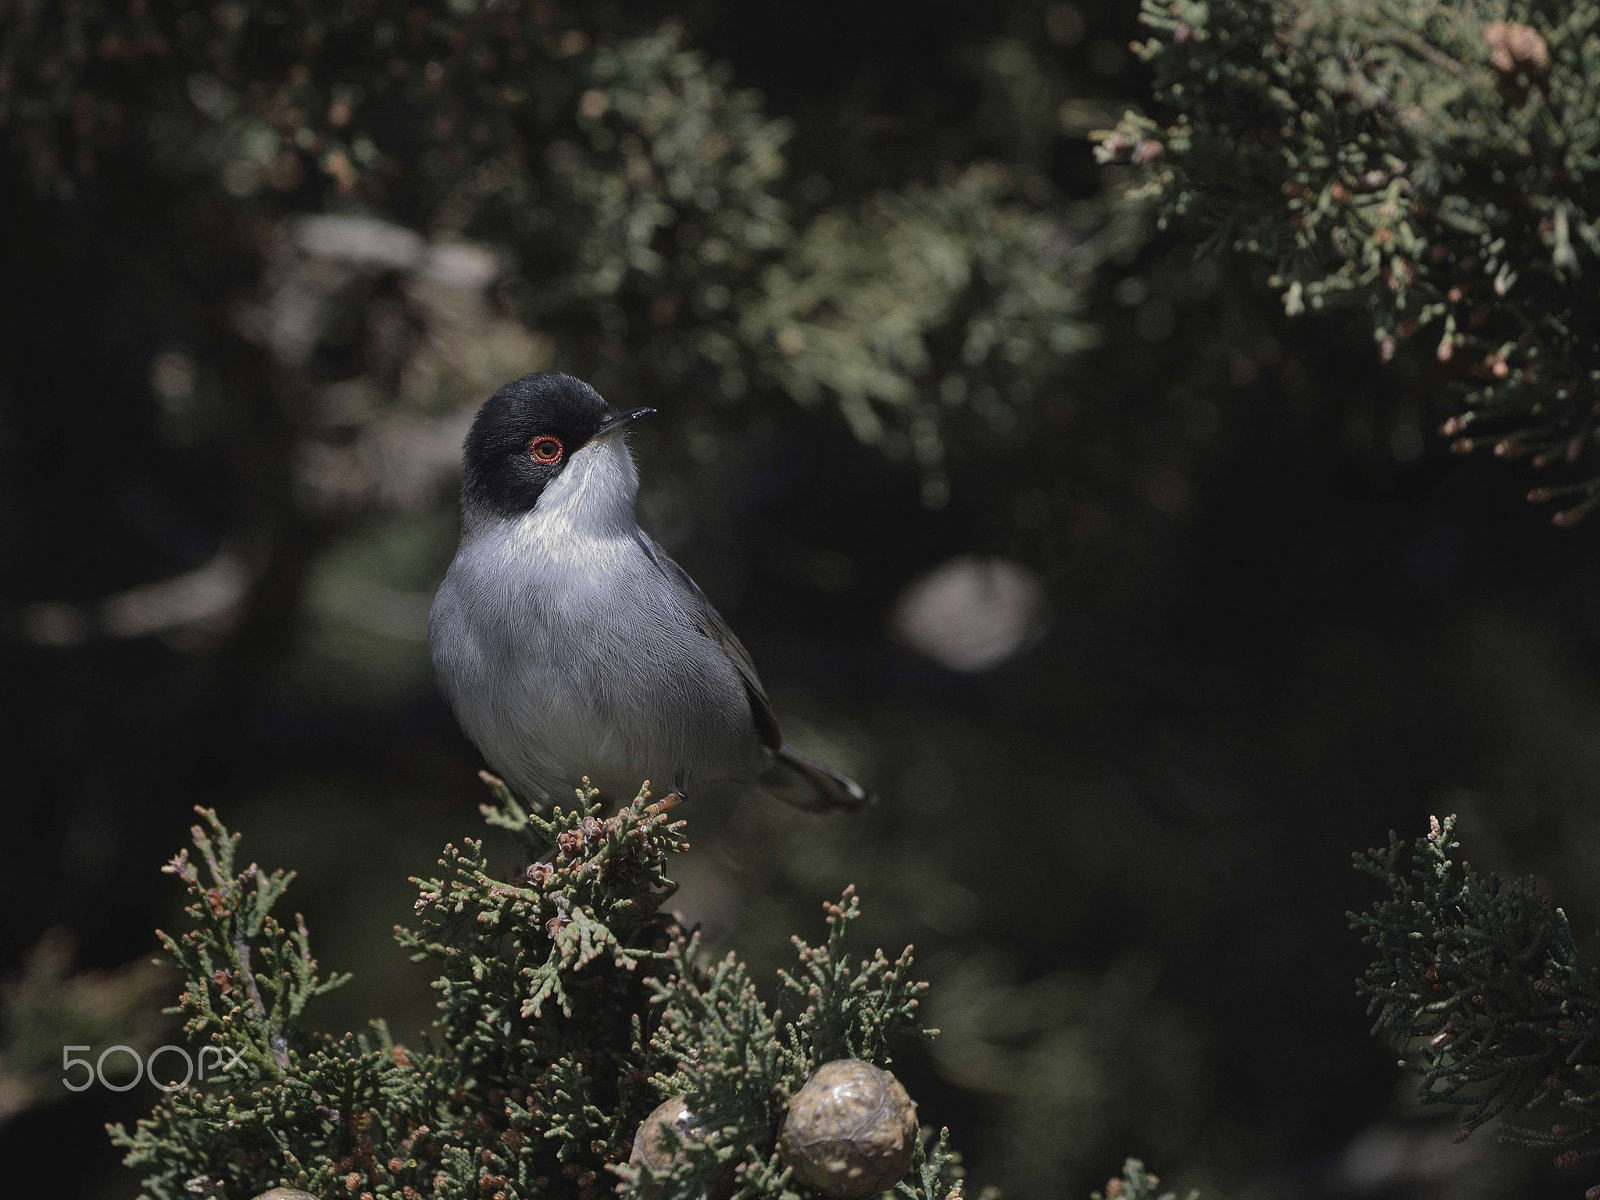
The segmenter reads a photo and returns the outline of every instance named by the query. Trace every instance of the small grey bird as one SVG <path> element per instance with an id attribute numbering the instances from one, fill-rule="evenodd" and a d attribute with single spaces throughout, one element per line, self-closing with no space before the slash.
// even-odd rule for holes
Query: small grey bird
<path id="1" fill-rule="evenodd" d="M 630 799 L 647 778 L 660 796 L 668 787 L 684 794 L 715 781 L 738 780 L 806 810 L 859 809 L 870 799 L 862 785 L 786 746 L 749 654 L 685 571 L 639 528 L 634 512 L 638 477 L 625 432 L 652 408 L 613 409 L 587 384 L 561 373 L 536 373 L 506 384 L 483 404 L 466 439 L 460 545 L 429 613 L 431 652 L 440 687 L 465 732 L 513 791 L 526 798 L 562 799 L 587 775 L 612 803 Z"/>

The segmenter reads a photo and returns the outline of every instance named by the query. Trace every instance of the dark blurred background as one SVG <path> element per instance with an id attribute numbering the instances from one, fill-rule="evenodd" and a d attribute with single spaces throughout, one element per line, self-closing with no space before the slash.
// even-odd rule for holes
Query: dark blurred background
<path id="1" fill-rule="evenodd" d="M 442 843 L 479 833 L 477 760 L 433 688 L 424 635 L 430 594 L 454 550 L 459 441 L 474 406 L 508 377 L 558 367 L 662 414 L 638 435 L 643 520 L 698 579 L 756 656 L 792 740 L 870 779 L 884 799 L 863 818 L 823 819 L 736 802 L 692 806 L 680 906 L 766 973 L 821 927 L 819 903 L 858 883 L 867 941 L 918 946 L 941 1039 L 901 1064 L 926 1122 L 950 1125 L 975 1178 L 1020 1197 L 1085 1195 L 1134 1153 L 1173 1183 L 1236 1197 L 1480 1197 L 1583 1190 L 1417 1109 L 1351 991 L 1364 959 L 1344 916 L 1373 897 L 1348 855 L 1455 810 L 1475 864 L 1541 876 L 1581 929 L 1600 922 L 1594 770 L 1600 763 L 1600 527 L 1558 532 L 1520 501 L 1528 481 L 1516 465 L 1447 456 L 1433 430 L 1450 408 L 1420 365 L 1381 364 L 1365 334 L 1333 317 L 1287 321 L 1262 276 L 1152 225 L 1085 137 L 1145 96 L 1133 6 L 1113 3 L 506 4 L 232 0 L 216 5 L 11 2 L 4 19 L 0 194 L 0 618 L 8 811 L 1 938 L 9 1022 L 0 1051 L 0 1134 L 12 1179 L 49 1179 L 49 1195 L 132 1196 L 100 1124 L 138 1115 L 153 1091 L 64 1093 L 56 1042 L 171 1038 L 149 1015 L 172 986 L 133 967 L 179 914 L 161 864 L 184 843 L 194 804 L 216 806 L 258 862 L 289 867 L 322 963 L 356 975 L 319 1013 L 329 1029 L 383 1015 L 403 1040 L 427 1026 L 428 982 L 391 940 Z"/>

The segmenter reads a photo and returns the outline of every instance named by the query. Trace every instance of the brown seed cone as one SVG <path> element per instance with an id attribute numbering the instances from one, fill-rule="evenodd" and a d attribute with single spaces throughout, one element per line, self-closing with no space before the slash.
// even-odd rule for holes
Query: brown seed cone
<path id="1" fill-rule="evenodd" d="M 279 1186 L 267 1190 L 254 1197 L 254 1200 L 318 1200 L 312 1194 L 299 1189 Z"/>
<path id="2" fill-rule="evenodd" d="M 914 1103 L 894 1075 L 859 1059 L 843 1059 L 822 1064 L 789 1103 L 778 1137 L 778 1154 L 793 1169 L 795 1178 L 834 1200 L 855 1200 L 887 1190 L 905 1174 L 915 1148 L 918 1128 Z"/>
<path id="3" fill-rule="evenodd" d="M 683 1141 L 692 1141 L 704 1137 L 704 1131 L 687 1105 L 686 1098 L 680 1095 L 670 1098 L 659 1105 L 642 1121 L 636 1133 L 629 1161 L 632 1166 L 647 1166 L 652 1172 L 661 1173 L 669 1170 L 675 1159 L 674 1151 L 668 1143 L 664 1131 L 670 1125 Z M 716 1200 L 731 1194 L 736 1181 L 732 1163 L 728 1163 L 711 1181 L 707 1191 L 707 1200 Z M 647 1187 L 644 1194 L 652 1195 L 660 1189 Z"/>

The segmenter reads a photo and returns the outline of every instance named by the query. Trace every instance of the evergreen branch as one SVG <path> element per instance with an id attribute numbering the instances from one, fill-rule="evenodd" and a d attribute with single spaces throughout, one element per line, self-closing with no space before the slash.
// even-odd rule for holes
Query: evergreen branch
<path id="1" fill-rule="evenodd" d="M 1288 314 L 1339 307 L 1361 311 L 1386 362 L 1407 342 L 1427 343 L 1435 374 L 1459 397 L 1460 408 L 1442 429 L 1458 453 L 1491 446 L 1498 457 L 1529 457 L 1536 469 L 1563 464 L 1574 479 L 1532 488 L 1531 502 L 1562 501 L 1555 523 L 1570 526 L 1600 498 L 1600 464 L 1593 455 L 1600 417 L 1590 402 L 1600 371 L 1590 276 L 1600 267 L 1600 95 L 1591 83 L 1600 69 L 1600 6 L 1473 0 L 1443 8 L 1430 0 L 1212 0 L 1143 0 L 1143 20 L 1153 35 L 1135 49 L 1154 69 L 1156 98 L 1172 115 L 1165 120 L 1129 113 L 1116 129 L 1098 134 L 1101 160 L 1131 162 L 1141 169 L 1133 195 L 1155 202 L 1164 223 L 1175 221 L 1271 264 Z"/>
<path id="2" fill-rule="evenodd" d="M 349 976 L 319 977 L 303 921 L 288 933 L 271 914 L 293 875 L 235 866 L 239 836 L 228 831 L 212 810 L 198 809 L 203 821 L 190 832 L 206 876 L 184 851 L 164 869 L 182 880 L 194 900 L 184 909 L 192 927 L 180 936 L 159 935 L 173 962 L 185 974 L 185 988 L 175 1012 L 187 1013 L 185 1032 L 208 1041 L 217 1058 L 210 1074 L 202 1051 L 199 1077 L 172 1090 L 133 1130 L 111 1126 L 112 1141 L 126 1150 L 126 1164 L 147 1169 L 143 1191 L 155 1200 L 193 1200 L 195 1194 L 250 1195 L 267 1183 L 284 1181 L 331 1190 L 369 1158 L 373 1140 L 364 1130 L 379 1124 L 401 1139 L 416 1121 L 414 1107 L 431 1089 L 413 1075 L 413 1062 L 376 1026 L 372 1036 L 328 1037 L 303 1028 L 299 1018 L 311 999 L 345 983 Z"/>
<path id="3" fill-rule="evenodd" d="M 1583 961 L 1565 914 L 1537 891 L 1534 881 L 1481 877 L 1456 859 L 1455 818 L 1437 819 L 1410 850 L 1392 833 L 1388 847 L 1355 856 L 1358 868 L 1382 881 L 1390 894 L 1370 911 L 1349 916 L 1375 957 L 1357 986 L 1375 1020 L 1373 1033 L 1403 1050 L 1402 1064 L 1419 1076 L 1418 1094 L 1424 1103 L 1445 1103 L 1460 1109 L 1460 1138 L 1499 1117 L 1504 1140 L 1563 1149 L 1556 1162 L 1567 1165 L 1600 1147 L 1600 1057 L 1593 1052 L 1600 1025 L 1600 973 Z M 1553 1107 L 1555 1121 L 1538 1115 Z"/>
<path id="4" fill-rule="evenodd" d="M 666 860 L 687 845 L 671 799 L 652 803 L 647 792 L 605 819 L 592 789 L 581 790 L 573 807 L 530 813 L 491 779 L 497 802 L 484 813 L 530 854 L 549 850 L 507 881 L 495 873 L 479 840 L 444 848 L 438 878 L 418 881 L 417 930 L 396 930 L 400 945 L 436 968 L 438 1049 L 398 1047 L 380 1023 L 361 1035 L 330 1036 L 303 1026 L 306 1004 L 343 980 L 318 976 L 303 922 L 286 931 L 271 914 L 293 877 L 236 864 L 238 841 L 210 811 L 193 831 L 195 860 L 181 853 L 168 868 L 190 891 L 189 930 L 163 941 L 185 976 L 186 1027 L 244 1063 L 177 1088 L 133 1127 L 110 1130 L 150 1200 L 231 1200 L 285 1184 L 328 1199 L 527 1200 L 553 1194 L 599 1200 L 615 1187 L 665 1200 L 732 1194 L 747 1200 L 814 1200 L 777 1155 L 774 1134 L 787 1102 L 827 1055 L 868 1055 L 886 1062 L 889 1038 L 920 1033 L 914 1014 L 925 985 L 911 978 L 909 951 L 891 963 L 880 951 L 859 964 L 845 957 L 845 934 L 860 911 L 853 889 L 828 909 L 829 935 L 819 948 L 797 942 L 801 966 L 784 987 L 803 993 L 804 1008 L 793 1022 L 766 1007 L 742 963 L 731 955 L 709 962 L 699 940 L 657 911 L 672 891 Z M 916 1200 L 959 1200 L 959 1163 L 943 1136 L 918 1147 L 898 1194 Z M 635 1131 L 664 1096 L 683 1096 L 697 1120 L 693 1137 L 666 1128 L 667 1163 L 629 1163 Z"/>
<path id="5" fill-rule="evenodd" d="M 963 1174 L 960 1167 L 960 1156 L 949 1146 L 949 1129 L 941 1128 L 935 1138 L 920 1140 L 907 1177 L 895 1186 L 895 1194 L 908 1200 L 963 1200 Z M 990 1188 L 978 1200 L 991 1200 L 997 1194 Z"/>
<path id="6" fill-rule="evenodd" d="M 298 918 L 295 932 L 287 934 L 270 914 L 293 878 L 289 872 L 264 873 L 253 863 L 236 874 L 235 859 L 239 836 L 225 829 L 213 810 L 197 809 L 205 824 L 190 829 L 194 844 L 206 869 L 206 880 L 184 850 L 162 870 L 183 880 L 194 901 L 184 910 L 196 928 L 176 939 L 157 931 L 172 963 L 185 973 L 189 982 L 174 1012 L 186 1014 L 185 1032 L 220 1045 L 244 1040 L 244 1061 L 280 1077 L 291 1070 L 290 1051 L 295 1022 L 311 998 L 343 985 L 349 976 L 318 977 L 303 923 Z M 263 975 L 252 967 L 252 950 L 259 947 L 263 957 Z M 232 998 L 242 993 L 243 1005 Z"/>
<path id="7" fill-rule="evenodd" d="M 849 885 L 838 904 L 824 905 L 829 932 L 825 944 L 813 948 L 797 937 L 792 939 L 800 963 L 799 975 L 779 971 L 784 987 L 802 1006 L 789 1030 L 797 1057 L 815 1063 L 839 1057 L 856 1057 L 875 1062 L 889 1062 L 889 1040 L 911 1030 L 930 1040 L 938 1031 L 921 1029 L 914 1016 L 928 984 L 911 978 L 912 948 L 908 946 L 892 964 L 879 949 L 871 959 L 854 964 L 842 954 L 850 924 L 859 916 L 860 904 L 853 885 Z"/>

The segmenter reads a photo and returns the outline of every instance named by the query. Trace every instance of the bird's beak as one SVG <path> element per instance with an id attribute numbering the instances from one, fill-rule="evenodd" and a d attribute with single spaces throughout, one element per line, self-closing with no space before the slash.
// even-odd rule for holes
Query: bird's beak
<path id="1" fill-rule="evenodd" d="M 624 431 L 636 421 L 657 411 L 649 406 L 623 410 L 613 410 L 603 418 L 598 431 L 594 435 L 596 439 L 608 438 Z"/>

